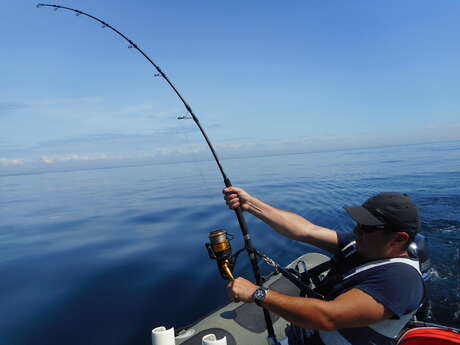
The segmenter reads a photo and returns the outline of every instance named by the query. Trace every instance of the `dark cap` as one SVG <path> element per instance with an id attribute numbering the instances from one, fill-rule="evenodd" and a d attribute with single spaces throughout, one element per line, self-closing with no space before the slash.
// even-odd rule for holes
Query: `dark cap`
<path id="1" fill-rule="evenodd" d="M 407 194 L 392 192 L 386 192 L 375 195 L 367 200 L 360 206 L 348 206 L 344 207 L 348 213 L 357 223 L 368 226 L 383 226 L 389 230 L 407 232 L 414 235 L 420 230 L 420 215 L 417 207 Z"/>

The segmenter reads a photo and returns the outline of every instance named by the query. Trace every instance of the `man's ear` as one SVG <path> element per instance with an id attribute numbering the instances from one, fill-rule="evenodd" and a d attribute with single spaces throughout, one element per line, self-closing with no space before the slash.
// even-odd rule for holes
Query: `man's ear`
<path id="1" fill-rule="evenodd" d="M 409 235 L 405 232 L 397 232 L 396 235 L 395 240 L 398 242 L 404 242 L 408 240 L 409 239 Z"/>

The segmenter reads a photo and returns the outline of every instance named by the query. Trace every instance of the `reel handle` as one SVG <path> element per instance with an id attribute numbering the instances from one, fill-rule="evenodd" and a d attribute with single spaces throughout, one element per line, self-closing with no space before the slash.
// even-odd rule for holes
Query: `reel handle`
<path id="1" fill-rule="evenodd" d="M 230 280 L 234 281 L 235 279 L 235 278 L 229 266 L 231 266 L 228 264 L 230 264 L 228 260 L 227 259 L 223 262 L 222 267 L 227 275 L 230 279 Z"/>

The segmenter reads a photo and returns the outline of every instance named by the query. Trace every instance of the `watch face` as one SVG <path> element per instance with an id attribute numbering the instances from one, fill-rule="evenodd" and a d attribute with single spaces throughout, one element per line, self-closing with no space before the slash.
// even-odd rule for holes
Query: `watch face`
<path id="1" fill-rule="evenodd" d="M 254 301 L 258 306 L 262 306 L 262 302 L 265 298 L 267 293 L 266 290 L 268 289 L 264 288 L 258 288 L 254 293 L 253 298 L 254 296 Z"/>
<path id="2" fill-rule="evenodd" d="M 261 289 L 257 289 L 254 296 L 256 299 L 260 299 L 264 298 L 266 293 L 265 294 L 265 290 Z"/>

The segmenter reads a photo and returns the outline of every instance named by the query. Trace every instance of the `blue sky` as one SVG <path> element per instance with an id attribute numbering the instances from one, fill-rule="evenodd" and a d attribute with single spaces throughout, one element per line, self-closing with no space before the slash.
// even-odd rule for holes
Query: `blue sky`
<path id="1" fill-rule="evenodd" d="M 300 152 L 460 139 L 459 60 L 460 2 L 452 0 L 261 1 L 108 1 L 68 0 L 55 3 L 88 12 L 110 23 L 138 44 L 170 77 L 191 105 L 223 158 L 264 154 Z M 0 25 L 0 122 L 0 174 L 52 169 L 68 169 L 208 158 L 209 154 L 192 120 L 176 120 L 186 112 L 178 99 L 162 79 L 154 77 L 152 67 L 122 39 L 90 19 L 63 10 L 37 9 L 34 1 L 22 0 L 9 3 Z"/>

